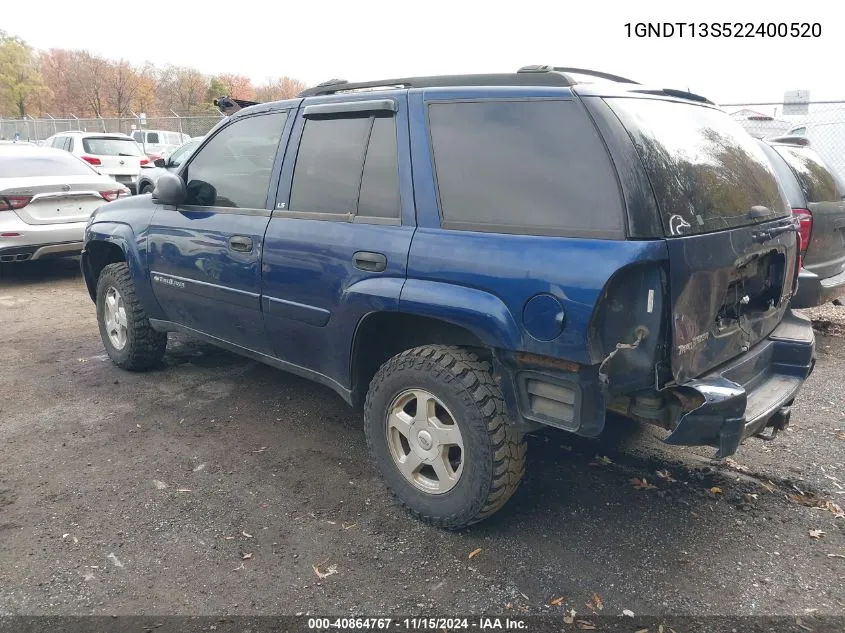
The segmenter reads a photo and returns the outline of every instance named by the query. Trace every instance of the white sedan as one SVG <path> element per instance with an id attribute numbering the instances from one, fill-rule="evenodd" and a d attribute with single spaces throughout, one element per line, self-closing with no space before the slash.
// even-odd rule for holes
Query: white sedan
<path id="1" fill-rule="evenodd" d="M 100 173 L 111 176 L 115 180 L 123 184 L 133 183 L 137 178 L 143 165 L 147 165 L 150 161 L 132 137 L 119 133 L 97 133 L 73 131 L 60 133 L 50 137 L 45 142 L 48 146 L 67 151 L 90 164 Z"/>
<path id="2" fill-rule="evenodd" d="M 103 204 L 129 194 L 129 190 L 108 176 L 102 175 L 87 163 L 67 152 L 56 149 L 20 144 L 0 144 L 0 263 L 34 260 L 50 255 L 78 255 L 81 251 L 86 222 L 93 211 Z"/>

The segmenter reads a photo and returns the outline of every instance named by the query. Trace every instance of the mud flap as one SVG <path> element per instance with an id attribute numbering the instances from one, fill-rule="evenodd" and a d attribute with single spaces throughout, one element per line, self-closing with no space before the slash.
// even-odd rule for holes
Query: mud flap
<path id="1" fill-rule="evenodd" d="M 691 391 L 704 400 L 701 405 L 681 416 L 677 427 L 664 441 L 669 444 L 682 445 L 709 445 L 718 448 L 716 458 L 724 458 L 736 452 L 743 438 L 745 427 L 745 415 L 747 403 L 747 395 L 744 387 L 722 377 L 705 380 L 692 380 L 684 384 L 683 389 Z"/>

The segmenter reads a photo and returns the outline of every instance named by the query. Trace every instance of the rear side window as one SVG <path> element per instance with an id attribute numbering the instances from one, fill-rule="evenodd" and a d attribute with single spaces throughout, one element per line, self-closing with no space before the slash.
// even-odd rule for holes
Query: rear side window
<path id="1" fill-rule="evenodd" d="M 758 144 L 737 122 L 720 110 L 688 103 L 642 98 L 608 98 L 607 102 L 619 118 L 631 137 L 651 183 L 666 234 L 672 236 L 705 233 L 765 222 L 790 213 L 787 202 L 782 195 L 773 167 Z M 752 207 L 766 207 L 770 212 L 751 215 Z"/>
<path id="2" fill-rule="evenodd" d="M 298 153 L 291 190 L 290 211 L 319 213 L 350 217 L 399 219 L 400 208 L 395 118 L 391 116 L 357 116 L 353 117 L 311 118 L 306 120 Z"/>
<path id="3" fill-rule="evenodd" d="M 133 139 L 140 143 L 143 142 L 143 132 L 135 131 L 132 135 Z"/>
<path id="4" fill-rule="evenodd" d="M 773 147 L 760 140 L 760 146 L 769 159 L 778 177 L 780 183 L 785 192 L 791 208 L 802 208 L 806 205 L 804 195 L 795 175 L 785 161 Z"/>
<path id="5" fill-rule="evenodd" d="M 50 151 L 40 155 L 28 155 L 14 156 L 6 155 L 0 156 L 0 173 L 6 178 L 18 178 L 52 176 L 96 176 L 97 172 L 86 163 L 72 155 L 62 152 L 55 152 Z"/>
<path id="6" fill-rule="evenodd" d="M 142 156 L 141 151 L 136 142 L 129 138 L 115 137 L 91 137 L 82 139 L 83 148 L 86 153 L 95 155 L 116 156 Z"/>
<path id="7" fill-rule="evenodd" d="M 238 119 L 220 130 L 201 150 L 192 157 L 185 175 L 189 205 L 260 209 L 265 209 L 272 168 L 284 128 L 288 112 L 275 112 Z"/>
<path id="8" fill-rule="evenodd" d="M 620 238 L 624 236 L 623 209 L 618 182 L 607 152 L 597 131 L 578 102 L 560 100 L 496 101 L 434 103 L 429 106 L 429 122 L 443 226 L 447 228 L 495 232 Z"/>
<path id="9" fill-rule="evenodd" d="M 821 202 L 840 201 L 845 193 L 845 188 L 839 180 L 825 164 L 819 155 L 811 149 L 806 147 L 777 145 L 775 150 L 789 165 L 795 173 L 809 202 Z"/>
<path id="10" fill-rule="evenodd" d="M 157 144 L 160 142 L 159 139 L 159 134 L 154 132 L 148 132 L 146 142 L 152 144 Z"/>

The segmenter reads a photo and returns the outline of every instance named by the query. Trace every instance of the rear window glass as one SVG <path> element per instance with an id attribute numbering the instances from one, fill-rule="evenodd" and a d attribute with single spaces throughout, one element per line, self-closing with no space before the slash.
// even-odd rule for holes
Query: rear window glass
<path id="1" fill-rule="evenodd" d="M 7 178 L 36 177 L 49 176 L 89 176 L 96 175 L 96 171 L 81 160 L 65 152 L 45 152 L 44 154 L 15 156 L 11 155 L 0 155 L 0 176 Z"/>
<path id="2" fill-rule="evenodd" d="M 159 139 L 159 134 L 154 132 L 148 132 L 147 135 L 146 142 L 149 143 L 153 144 L 157 144 L 160 142 Z"/>
<path id="3" fill-rule="evenodd" d="M 142 154 L 140 149 L 134 140 L 125 138 L 93 137 L 82 139 L 84 151 L 89 154 L 111 156 L 141 156 Z"/>
<path id="4" fill-rule="evenodd" d="M 826 165 L 816 152 L 806 147 L 777 145 L 776 150 L 794 171 L 809 202 L 820 202 L 839 201 L 845 193 L 845 187 Z"/>
<path id="5" fill-rule="evenodd" d="M 651 183 L 667 235 L 699 234 L 763 222 L 789 214 L 788 205 L 781 193 L 774 170 L 756 141 L 726 114 L 717 109 L 682 103 L 642 98 L 608 98 L 607 102 L 626 127 L 640 156 Z M 752 207 L 765 207 L 772 213 L 751 217 Z"/>
<path id="6" fill-rule="evenodd" d="M 624 232 L 622 202 L 616 177 L 601 138 L 579 103 L 560 100 L 500 101 L 434 103 L 429 106 L 429 121 L 443 226 L 447 228 L 508 233 L 566 235 L 593 237 L 620 237 Z"/>

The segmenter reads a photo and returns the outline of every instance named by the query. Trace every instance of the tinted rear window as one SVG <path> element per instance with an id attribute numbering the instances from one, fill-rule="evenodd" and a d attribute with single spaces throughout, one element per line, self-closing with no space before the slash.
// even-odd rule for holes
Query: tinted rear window
<path id="1" fill-rule="evenodd" d="M 778 177 L 780 183 L 786 194 L 788 202 L 792 208 L 803 208 L 805 205 L 805 198 L 801 187 L 795 175 L 785 161 L 772 146 L 762 141 L 758 141 L 762 149 L 769 159 Z"/>
<path id="2" fill-rule="evenodd" d="M 117 156 L 121 155 L 128 156 L 141 156 L 142 152 L 135 141 L 131 139 L 119 138 L 98 137 L 82 138 L 83 147 L 85 152 L 94 155 Z"/>
<path id="3" fill-rule="evenodd" d="M 24 155 L 20 156 L 8 155 L 0 156 L 0 177 L 9 178 L 55 176 L 89 176 L 96 175 L 95 170 L 79 159 L 65 152 L 55 153 L 50 152 L 42 155 Z"/>
<path id="4" fill-rule="evenodd" d="M 447 228 L 509 233 L 545 234 L 596 237 L 620 237 L 624 234 L 623 209 L 617 180 L 602 140 L 579 102 L 558 100 L 501 101 L 434 103 L 429 106 L 429 118 L 443 226 Z"/>
<path id="5" fill-rule="evenodd" d="M 825 164 L 819 155 L 809 147 L 777 145 L 775 148 L 779 155 L 787 162 L 794 172 L 809 202 L 820 202 L 839 201 L 845 193 L 845 188 L 839 180 Z"/>
<path id="6" fill-rule="evenodd" d="M 632 138 L 650 180 L 667 235 L 698 234 L 764 222 L 789 213 L 788 205 L 781 193 L 774 170 L 756 141 L 726 114 L 716 109 L 683 103 L 641 98 L 608 98 L 607 102 L 620 119 Z M 772 213 L 752 218 L 749 213 L 754 206 L 767 207 Z"/>

